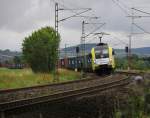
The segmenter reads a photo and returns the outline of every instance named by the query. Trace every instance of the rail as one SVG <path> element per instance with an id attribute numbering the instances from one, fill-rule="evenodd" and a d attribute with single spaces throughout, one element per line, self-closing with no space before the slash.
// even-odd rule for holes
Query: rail
<path id="1" fill-rule="evenodd" d="M 44 94 L 54 94 L 54 93 L 66 91 L 66 90 L 77 89 L 92 85 L 100 82 L 101 83 L 106 83 L 108 81 L 111 80 L 111 76 L 99 77 L 96 76 L 96 77 L 93 76 L 86 79 L 82 79 L 73 81 L 71 81 L 60 83 L 54 84 L 50 84 L 39 86 L 30 87 L 24 88 L 11 89 L 5 90 L 1 90 L 0 93 L 0 103 L 5 102 L 18 100 L 23 99 L 34 98 L 32 97 L 42 96 Z M 107 78 L 107 81 L 105 79 L 102 78 Z"/>
<path id="2" fill-rule="evenodd" d="M 137 75 L 150 74 L 150 73 L 144 71 L 136 70 L 116 70 L 115 72 L 119 74 L 123 74 L 132 75 Z"/>
<path id="3" fill-rule="evenodd" d="M 48 95 L 48 93 L 43 95 L 38 96 L 34 97 L 36 96 L 22 98 L 17 100 L 18 99 L 13 99 L 1 102 L 0 105 L 0 111 L 3 111 L 16 108 L 23 107 L 29 105 L 37 104 L 45 102 L 50 102 L 62 99 L 69 98 L 71 99 L 77 96 L 79 96 L 87 94 L 93 94 L 99 91 L 103 91 L 109 89 L 126 85 L 130 83 L 130 79 L 126 76 L 115 75 L 111 76 L 113 75 L 106 77 L 102 79 L 94 78 L 81 80 L 73 82 L 68 82 L 61 84 L 56 84 L 48 86 L 48 88 L 52 88 L 48 90 L 52 90 L 55 86 L 55 92 L 50 91 Z M 33 94 L 35 91 L 33 92 L 32 90 Z M 18 89 L 17 91 L 19 91 Z M 29 94 L 31 94 L 30 92 Z"/>

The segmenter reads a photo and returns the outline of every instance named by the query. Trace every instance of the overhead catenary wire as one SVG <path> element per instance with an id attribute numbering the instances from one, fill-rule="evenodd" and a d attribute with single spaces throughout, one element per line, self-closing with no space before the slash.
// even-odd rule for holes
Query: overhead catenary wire
<path id="1" fill-rule="evenodd" d="M 73 15 L 60 20 L 58 22 L 64 21 L 71 18 L 84 13 L 91 10 L 90 8 L 82 12 L 77 13 Z"/>
<path id="2" fill-rule="evenodd" d="M 120 43 L 127 45 L 127 43 L 126 42 L 115 36 L 112 36 L 113 38 L 116 39 L 117 41 L 120 41 Z M 110 35 L 111 36 L 111 35 Z"/>
<path id="3" fill-rule="evenodd" d="M 134 8 L 132 8 L 132 9 L 145 14 L 150 15 L 150 13 L 144 11 Z"/>
<path id="4" fill-rule="evenodd" d="M 128 44 L 124 41 L 119 38 L 118 37 L 111 34 L 110 33 L 110 37 L 111 37 L 120 43 L 116 43 L 118 44 L 122 44 L 127 46 Z M 98 38 L 94 37 L 93 38 L 87 41 L 86 43 L 90 43 L 92 41 L 97 39 Z M 114 44 L 113 43 L 113 45 L 114 45 Z M 116 44 L 115 45 L 116 47 Z"/>
<path id="5" fill-rule="evenodd" d="M 72 13 L 76 13 L 75 14 L 66 18 L 64 18 L 58 21 L 60 22 L 68 19 L 72 17 L 82 17 L 87 19 L 85 20 L 90 19 L 88 20 L 94 19 L 98 19 L 101 17 L 98 17 L 93 14 L 92 15 L 94 16 L 87 16 L 81 15 L 81 14 L 86 12 L 90 10 L 86 8 L 75 8 L 71 9 L 62 4 L 59 4 L 63 7 L 65 7 L 60 9 L 61 10 L 66 10 L 64 9 L 71 11 Z M 87 11 L 80 12 L 76 12 L 76 10 L 83 10 L 86 9 Z M 97 24 L 93 24 L 94 28 L 96 25 Z M 56 2 L 56 0 L 51 0 L 54 2 Z"/>
<path id="6" fill-rule="evenodd" d="M 85 38 L 92 34 L 98 30 L 107 23 L 102 23 L 102 25 L 101 25 L 88 34 L 84 36 L 86 37 Z"/>
<path id="7" fill-rule="evenodd" d="M 95 16 L 91 17 L 93 16 L 82 16 L 84 15 L 81 16 L 82 13 L 81 12 L 77 12 L 75 11 L 88 10 L 88 12 L 90 8 L 80 8 L 82 7 L 78 8 L 70 8 L 59 2 L 58 2 L 60 6 L 61 6 L 63 7 L 58 10 L 67 10 L 71 12 L 76 14 L 77 15 L 71 17 L 81 17 L 90 19 L 93 18 L 97 19 L 100 17 Z M 55 0 L 51 0 L 55 3 L 57 1 Z M 92 9 L 91 8 L 91 10 L 92 10 Z M 84 12 L 83 11 L 83 13 L 84 13 Z M 80 15 L 80 13 L 81 13 L 81 14 Z M 64 19 L 65 19 L 65 18 L 64 17 Z M 62 20 L 63 20 L 63 19 L 62 18 Z"/>
<path id="8" fill-rule="evenodd" d="M 96 17 L 92 16 L 94 17 L 88 16 L 78 15 L 80 16 L 74 16 L 77 17 L 81 17 L 90 19 L 94 18 L 97 19 L 101 17 L 98 17 L 94 16 Z"/>
<path id="9" fill-rule="evenodd" d="M 59 10 L 68 10 L 71 12 L 77 14 L 73 17 L 82 17 L 90 20 L 91 19 L 96 19 L 101 18 L 94 15 L 95 16 L 87 16 L 79 14 L 81 12 L 77 12 L 75 11 L 83 10 L 87 10 L 91 11 L 93 9 L 89 10 L 89 8 L 80 8 L 74 9 L 70 9 L 66 7 L 64 8 L 66 9 L 64 9 L 63 8 Z"/>
<path id="10" fill-rule="evenodd" d="M 66 3 L 70 5 L 68 6 L 71 6 L 75 8 L 76 9 L 81 9 L 82 7 L 75 4 L 73 4 L 68 2 Z M 77 12 L 72 9 L 69 10 L 73 13 L 75 13 Z M 92 17 L 97 17 L 96 15 L 92 13 L 91 16 Z M 69 7 L 63 6 L 67 9 Z M 90 11 L 95 12 L 93 10 Z M 64 2 L 64 0 L 63 0 L 63 4 Z M 91 19 L 90 17 L 89 19 Z M 98 17 L 98 18 L 99 18 L 100 17 Z"/>
<path id="11" fill-rule="evenodd" d="M 136 18 L 149 17 L 150 17 L 150 15 L 150 13 L 143 11 L 133 7 L 132 9 L 131 7 L 131 9 L 139 12 L 145 14 L 149 15 L 149 16 L 144 16 L 140 15 L 142 16 L 137 16 L 133 14 L 132 16 L 128 16 L 128 17 L 132 17 L 132 19 Z M 136 26 L 137 28 L 141 30 L 145 33 L 150 34 L 150 32 L 147 32 L 145 29 L 138 25 L 134 22 L 132 22 L 132 25 Z M 139 34 L 141 33 L 136 33 Z M 135 32 L 134 34 L 136 34 Z M 133 34 L 133 33 L 132 32 L 132 34 Z"/>
<path id="12" fill-rule="evenodd" d="M 63 10 L 74 11 L 87 10 L 90 8 L 71 8 L 73 9 L 69 8 L 59 8 L 59 10 Z"/>
<path id="13" fill-rule="evenodd" d="M 141 30 L 145 32 L 144 33 L 150 34 L 150 32 L 147 32 L 146 30 L 135 23 L 132 24 L 134 25 Z"/>
<path id="14" fill-rule="evenodd" d="M 70 18 L 75 17 L 80 17 L 85 18 L 90 20 L 93 19 L 97 19 L 100 17 L 94 16 L 88 16 L 82 15 L 82 14 L 91 10 L 92 9 L 86 8 L 75 8 L 71 9 L 66 7 L 67 6 L 61 5 L 62 6 L 65 8 L 59 8 L 59 10 L 68 10 L 72 12 L 72 13 L 76 13 L 74 15 L 64 18 L 60 20 L 59 21 L 59 22 L 64 21 Z M 79 10 L 86 10 L 82 12 L 75 12 Z M 53 0 L 53 1 L 54 1 L 55 0 Z M 94 25 L 94 24 L 93 23 L 93 25 Z"/>
<path id="15" fill-rule="evenodd" d="M 66 20 L 72 17 L 86 17 L 92 19 L 93 18 L 98 19 L 100 17 L 93 16 L 95 17 L 87 16 L 80 16 L 80 14 L 84 13 L 92 9 L 87 8 L 89 9 L 85 8 L 81 8 L 82 10 L 85 9 L 87 9 L 85 11 L 78 13 L 73 11 L 76 10 L 80 10 L 80 8 L 75 9 L 69 9 L 65 7 L 65 9 L 62 8 L 58 10 L 70 10 L 74 12 L 72 13 L 77 13 L 73 15 L 63 19 L 59 20 L 59 22 Z M 99 24 L 97 23 L 91 23 L 91 24 L 95 25 L 93 24 Z M 94 31 L 95 31 L 95 30 L 94 29 Z"/>
<path id="16" fill-rule="evenodd" d="M 122 7 L 119 3 L 114 0 L 111 1 L 118 6 L 121 10 L 123 12 L 128 15 L 130 15 L 126 10 L 126 9 Z"/>
<path id="17" fill-rule="evenodd" d="M 120 4 L 116 2 L 120 2 L 124 7 L 128 9 L 128 6 L 127 6 L 119 0 L 115 1 L 117 0 L 112 0 L 123 12 L 129 15 L 128 17 L 136 18 L 149 17 L 150 17 L 150 16 L 132 16 L 125 10 L 127 9 L 125 9 L 120 5 L 118 5 Z M 132 9 L 139 12 L 149 15 L 150 15 L 150 13 L 146 12 L 145 11 L 134 8 L 130 8 Z M 138 28 L 146 33 L 150 34 L 149 32 L 148 32 L 143 28 L 134 23 L 131 23 L 134 25 Z"/>
<path id="18" fill-rule="evenodd" d="M 123 6 L 125 7 L 123 8 L 130 9 L 125 3 L 120 0 L 117 0 L 117 2 L 118 2 Z"/>
<path id="19" fill-rule="evenodd" d="M 90 19 L 94 19 L 92 18 L 97 19 L 100 17 L 92 16 L 94 17 L 88 16 L 82 16 L 84 15 L 81 16 L 81 14 L 86 12 L 92 9 L 86 8 L 75 8 L 71 9 L 66 7 L 66 6 L 61 4 L 60 6 L 63 6 L 65 8 L 59 8 L 59 10 L 68 10 L 76 14 L 73 15 L 68 17 L 67 17 L 63 19 L 59 20 L 59 22 L 64 21 L 72 17 L 84 17 L 85 19 L 85 17 Z M 79 10 L 85 10 L 85 11 L 77 13 L 76 10 L 78 11 Z M 93 31 L 98 31 L 96 30 L 100 28 L 95 28 L 97 29 Z M 92 23 L 94 25 L 97 23 Z M 52 1 L 54 2 L 55 0 Z M 100 27 L 101 27 L 101 26 L 100 25 Z M 92 33 L 93 33 L 93 32 L 92 31 Z M 90 35 L 90 34 L 89 33 L 89 35 Z"/>
<path id="20" fill-rule="evenodd" d="M 73 13 L 77 13 L 77 12 L 75 12 L 74 10 L 80 10 L 80 8 L 76 8 L 76 9 L 70 9 L 63 5 L 61 4 L 61 6 L 65 7 L 66 10 L 70 10 L 71 12 L 73 12 Z M 120 8 L 128 14 L 127 11 L 117 3 L 116 2 L 115 0 L 112 0 L 115 4 L 117 4 Z M 98 29 L 100 28 L 98 27 L 96 30 L 92 31 L 92 33 L 90 33 L 88 35 L 85 36 L 87 37 Z M 74 17 L 87 17 L 88 18 L 88 16 L 75 16 L 75 15 L 73 15 Z M 62 19 L 62 20 L 65 20 L 65 19 Z M 52 0 L 55 1 L 55 0 Z M 126 6 L 127 9 L 127 6 Z M 70 17 L 67 17 L 70 18 Z M 124 6 L 125 6 L 125 5 Z M 81 8 L 82 9 L 82 8 Z M 78 15 L 78 14 L 77 14 Z M 90 18 L 90 17 L 89 18 Z M 67 18 L 66 19 L 67 19 Z M 101 26 L 100 26 L 101 27 Z"/>

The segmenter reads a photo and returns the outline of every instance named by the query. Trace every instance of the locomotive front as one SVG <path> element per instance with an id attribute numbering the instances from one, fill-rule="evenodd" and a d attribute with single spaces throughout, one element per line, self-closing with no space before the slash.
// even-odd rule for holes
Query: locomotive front
<path id="1" fill-rule="evenodd" d="M 102 43 L 98 44 L 94 49 L 93 47 L 91 51 L 92 57 L 92 67 L 93 71 L 101 74 L 102 72 L 102 74 L 105 73 L 109 73 L 115 68 L 114 57 L 114 53 L 113 49 L 106 44 L 105 43 Z"/>

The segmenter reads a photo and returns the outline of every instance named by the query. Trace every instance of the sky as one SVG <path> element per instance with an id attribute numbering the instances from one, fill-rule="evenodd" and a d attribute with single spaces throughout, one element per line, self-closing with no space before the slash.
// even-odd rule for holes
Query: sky
<path id="1" fill-rule="evenodd" d="M 109 44 L 114 48 L 123 48 L 128 44 L 129 40 L 129 36 L 131 33 L 131 26 L 132 28 L 132 48 L 146 47 L 150 47 L 150 17 L 146 17 L 136 18 L 134 20 L 135 25 L 131 25 L 131 17 L 132 13 L 137 16 L 150 16 L 150 0 L 81 0 L 24 0 L 0 0 L 0 49 L 9 49 L 15 51 L 21 51 L 24 38 L 30 35 L 35 31 L 43 27 L 48 26 L 55 27 L 54 18 L 55 12 L 54 10 L 55 6 L 55 2 L 58 2 L 59 8 L 72 9 L 78 9 L 82 8 L 82 10 L 75 10 L 77 11 L 67 10 L 59 11 L 59 20 L 83 11 L 83 8 L 91 8 L 91 10 L 81 15 L 93 17 L 96 16 L 100 19 L 93 19 L 77 17 L 73 17 L 69 19 L 59 23 L 59 32 L 61 36 L 61 41 L 60 46 L 62 49 L 65 45 L 67 46 L 71 46 L 79 44 L 80 42 L 82 32 L 82 20 L 89 23 L 105 23 L 105 25 L 95 32 L 104 32 L 108 34 L 103 36 L 102 41 Z M 85 24 L 85 33 L 86 35 L 93 31 L 101 25 L 99 24 L 94 24 L 96 25 L 89 24 Z M 87 43 L 98 43 L 99 41 L 98 37 L 92 33 L 90 36 L 85 39 Z M 137 10 L 146 12 L 147 14 L 138 11 Z M 136 10 L 130 9 L 135 7 Z"/>

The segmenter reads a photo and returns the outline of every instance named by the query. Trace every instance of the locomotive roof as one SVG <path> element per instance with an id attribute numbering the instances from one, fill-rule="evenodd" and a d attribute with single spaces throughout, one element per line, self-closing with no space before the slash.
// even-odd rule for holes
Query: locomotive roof
<path id="1" fill-rule="evenodd" d="M 104 46 L 109 44 L 103 43 L 99 43 L 95 46 Z"/>

